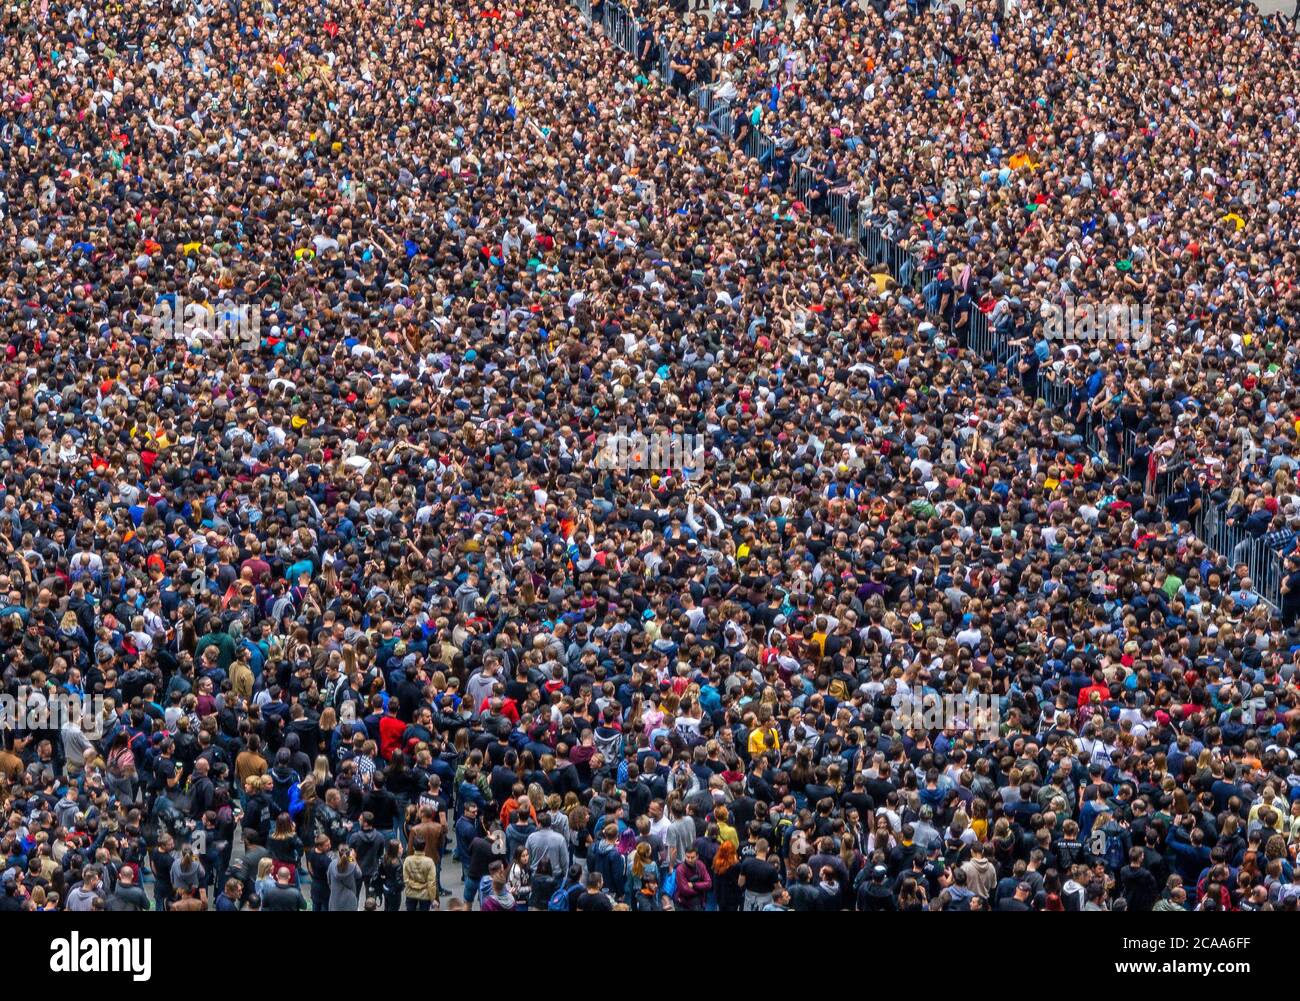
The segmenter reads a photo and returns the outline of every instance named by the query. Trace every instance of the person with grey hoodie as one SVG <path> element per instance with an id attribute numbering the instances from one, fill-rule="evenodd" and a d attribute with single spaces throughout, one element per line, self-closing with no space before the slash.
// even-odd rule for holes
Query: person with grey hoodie
<path id="1" fill-rule="evenodd" d="M 201 897 L 207 882 L 207 875 L 205 869 L 196 857 L 192 846 L 187 844 L 181 847 L 180 857 L 173 862 L 170 873 L 170 885 L 176 889 L 187 888 L 195 890 Z"/>
<path id="2" fill-rule="evenodd" d="M 943 836 L 933 822 L 934 814 L 933 808 L 928 805 L 923 805 L 919 812 L 919 818 L 913 826 L 912 837 L 913 842 L 927 852 L 932 845 L 943 845 Z"/>
<path id="3" fill-rule="evenodd" d="M 354 859 L 352 849 L 345 845 L 340 847 L 337 858 L 330 863 L 327 876 L 330 891 L 328 907 L 329 911 L 346 911 L 355 912 L 359 909 L 360 893 L 364 878 L 360 867 Z"/>
<path id="4" fill-rule="evenodd" d="M 967 885 L 973 893 L 986 899 L 991 899 L 998 882 L 997 867 L 985 857 L 985 850 L 982 844 L 977 843 L 971 846 L 971 859 L 961 866 L 962 871 L 966 873 Z"/>
<path id="5" fill-rule="evenodd" d="M 83 869 L 81 883 L 69 890 L 66 910 L 76 912 L 87 912 L 94 909 L 94 900 L 105 898 L 105 892 L 98 872 L 95 868 L 87 866 Z"/>
<path id="6" fill-rule="evenodd" d="M 54 806 L 57 822 L 66 829 L 71 829 L 81 808 L 78 798 L 76 786 L 70 782 L 66 787 L 61 797 Z"/>

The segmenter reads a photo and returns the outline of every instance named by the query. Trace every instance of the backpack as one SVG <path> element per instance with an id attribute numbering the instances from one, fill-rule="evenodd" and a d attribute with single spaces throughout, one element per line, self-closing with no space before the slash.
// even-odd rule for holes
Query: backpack
<path id="1" fill-rule="evenodd" d="M 302 797 L 300 784 L 294 784 L 289 789 L 287 811 L 291 817 L 297 818 L 303 811 L 305 804 Z"/>
<path id="2" fill-rule="evenodd" d="M 568 883 L 567 878 L 561 882 L 560 887 L 553 893 L 549 899 L 547 907 L 547 911 L 569 911 Z"/>
<path id="3" fill-rule="evenodd" d="M 595 742 L 598 749 L 607 760 L 613 760 L 617 758 L 620 752 L 623 741 L 623 733 L 615 731 L 611 736 L 602 736 L 598 728 L 594 736 Z"/>
<path id="4" fill-rule="evenodd" d="M 617 845 L 619 853 L 624 856 L 629 854 L 637 847 L 637 834 L 635 830 L 629 827 L 624 830 L 620 836 Z"/>
<path id="5" fill-rule="evenodd" d="M 1103 828 L 1100 832 L 1104 846 L 1103 852 L 1107 867 L 1111 872 L 1118 872 L 1126 862 L 1126 856 L 1122 840 L 1118 833 L 1113 833 Z"/>
<path id="6" fill-rule="evenodd" d="M 602 842 L 593 849 L 594 863 L 593 868 L 603 876 L 607 893 L 616 898 L 620 896 L 626 880 L 626 864 L 623 857 L 616 848 L 608 846 Z"/>
<path id="7" fill-rule="evenodd" d="M 463 779 L 457 788 L 458 806 L 458 812 L 464 813 L 464 808 L 467 803 L 474 802 L 481 810 L 487 805 L 481 789 L 477 784 Z"/>
<path id="8" fill-rule="evenodd" d="M 794 819 L 784 815 L 777 822 L 774 829 L 775 838 L 779 847 L 777 852 L 783 856 L 788 855 L 789 843 L 789 838 L 794 828 Z"/>
<path id="9" fill-rule="evenodd" d="M 158 833 L 166 832 L 176 836 L 184 827 L 184 817 L 174 806 L 169 797 L 162 796 L 156 806 L 154 817 Z"/>

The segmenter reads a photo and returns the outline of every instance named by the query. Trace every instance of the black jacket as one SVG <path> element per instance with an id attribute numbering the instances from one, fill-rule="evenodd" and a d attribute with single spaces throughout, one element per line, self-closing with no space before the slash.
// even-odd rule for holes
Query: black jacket
<path id="1" fill-rule="evenodd" d="M 833 909 L 833 902 L 828 903 L 826 894 L 817 887 L 807 883 L 795 883 L 789 887 L 790 901 L 790 910 L 798 912 L 812 912 Z"/>
<path id="2" fill-rule="evenodd" d="M 1118 881 L 1131 911 L 1150 911 L 1159 897 L 1159 889 L 1151 872 L 1146 869 L 1129 865 L 1122 868 L 1118 875 Z"/>
<path id="3" fill-rule="evenodd" d="M 200 777 L 193 780 L 190 787 L 191 801 L 189 814 L 192 819 L 201 819 L 204 813 L 212 808 L 215 801 L 215 785 L 209 777 Z"/>
<path id="4" fill-rule="evenodd" d="M 147 911 L 151 909 L 148 896 L 140 886 L 124 886 L 119 883 L 116 889 L 105 901 L 105 910 L 118 912 L 123 911 Z"/>
<path id="5" fill-rule="evenodd" d="M 371 879 L 377 871 L 386 845 L 386 837 L 373 827 L 370 831 L 355 831 L 348 840 L 348 845 L 356 852 L 356 861 L 366 879 Z"/>
<path id="6" fill-rule="evenodd" d="M 264 911 L 273 912 L 294 912 L 306 909 L 305 901 L 300 892 L 293 887 L 282 887 L 278 886 L 268 891 L 264 896 L 262 903 Z"/>

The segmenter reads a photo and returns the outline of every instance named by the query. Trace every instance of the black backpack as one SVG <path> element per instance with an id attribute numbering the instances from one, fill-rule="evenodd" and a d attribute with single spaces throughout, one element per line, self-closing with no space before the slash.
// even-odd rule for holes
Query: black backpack
<path id="1" fill-rule="evenodd" d="M 605 892 L 616 900 L 621 897 L 626 880 L 626 861 L 616 847 L 607 845 L 603 841 L 594 846 L 591 853 L 594 859 L 594 869 L 603 876 Z"/>

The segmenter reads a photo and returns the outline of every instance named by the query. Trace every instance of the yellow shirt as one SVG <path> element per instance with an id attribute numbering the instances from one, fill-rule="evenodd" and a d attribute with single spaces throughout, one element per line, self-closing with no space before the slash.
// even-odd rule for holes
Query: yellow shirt
<path id="1" fill-rule="evenodd" d="M 750 754 L 760 754 L 769 750 L 776 750 L 780 747 L 778 731 L 774 728 L 766 730 L 757 728 L 750 733 L 748 740 L 748 750 Z"/>
<path id="2" fill-rule="evenodd" d="M 1260 802 L 1251 807 L 1248 817 L 1248 825 L 1255 823 L 1262 808 L 1269 805 L 1273 809 L 1275 820 L 1272 828 L 1280 833 L 1284 830 L 1284 818 L 1286 814 L 1279 802 L 1276 800 L 1271 804 Z"/>

